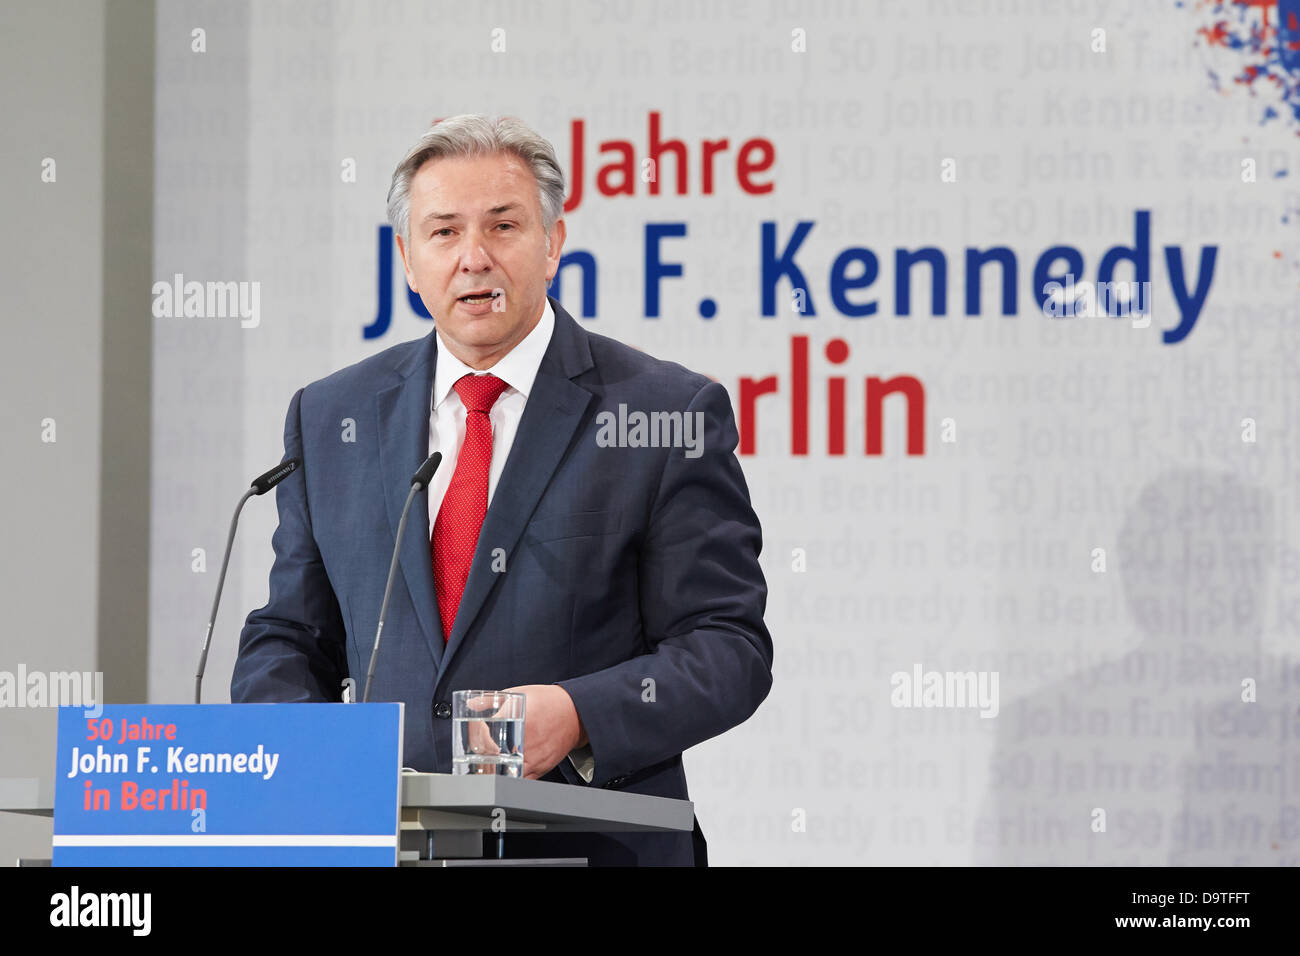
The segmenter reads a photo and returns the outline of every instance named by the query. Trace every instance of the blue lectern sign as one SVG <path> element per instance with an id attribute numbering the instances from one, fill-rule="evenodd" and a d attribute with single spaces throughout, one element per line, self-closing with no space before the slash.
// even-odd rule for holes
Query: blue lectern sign
<path id="1" fill-rule="evenodd" d="M 149 705 L 105 706 L 101 715 L 89 719 L 81 708 L 62 707 L 59 714 L 52 861 L 54 865 L 187 866 L 397 865 L 402 743 L 402 703 L 334 704 Z"/>

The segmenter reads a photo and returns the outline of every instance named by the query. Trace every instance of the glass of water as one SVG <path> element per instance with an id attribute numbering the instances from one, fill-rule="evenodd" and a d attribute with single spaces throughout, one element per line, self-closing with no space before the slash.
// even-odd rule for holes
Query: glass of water
<path id="1" fill-rule="evenodd" d="M 524 758 L 524 725 L 526 696 L 522 693 L 485 690 L 461 690 L 452 694 L 452 712 L 453 774 L 489 774 L 522 777 Z"/>

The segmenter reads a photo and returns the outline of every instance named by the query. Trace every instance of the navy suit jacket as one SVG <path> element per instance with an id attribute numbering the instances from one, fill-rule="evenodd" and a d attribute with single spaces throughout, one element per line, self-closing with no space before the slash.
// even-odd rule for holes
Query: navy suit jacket
<path id="1" fill-rule="evenodd" d="M 767 589 L 759 563 L 761 532 L 736 455 L 737 433 L 726 389 L 701 375 L 582 329 L 553 297 L 554 329 L 480 533 L 474 561 L 450 636 L 444 646 L 430 558 L 427 492 L 418 494 L 409 516 L 370 699 L 405 701 L 404 764 L 424 772 L 451 772 L 450 696 L 454 690 L 554 683 L 569 692 L 588 735 L 596 766 L 589 785 L 566 758 L 542 779 L 689 799 L 681 752 L 745 721 L 771 688 L 772 642 L 763 620 Z M 279 485 L 268 604 L 248 615 L 231 684 L 232 702 L 338 701 L 345 677 L 364 683 L 399 518 L 415 470 L 427 456 L 437 339 L 435 333 L 400 344 L 300 389 L 290 401 L 284 432 L 285 457 L 302 457 L 303 466 Z M 695 834 L 506 834 L 510 855 L 585 855 L 594 864 L 698 864 L 703 839 L 697 822 Z M 681 412 L 704 424 L 700 449 L 644 446 L 610 447 L 607 411 L 619 417 L 621 413 Z"/>

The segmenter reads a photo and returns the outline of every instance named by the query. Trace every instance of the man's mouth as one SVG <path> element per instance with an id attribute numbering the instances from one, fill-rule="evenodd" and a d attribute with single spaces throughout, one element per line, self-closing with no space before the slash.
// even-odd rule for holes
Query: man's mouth
<path id="1" fill-rule="evenodd" d="M 490 290 L 483 290 L 459 297 L 458 301 L 474 304 L 478 304 L 486 302 L 498 297 L 501 293 Z"/>

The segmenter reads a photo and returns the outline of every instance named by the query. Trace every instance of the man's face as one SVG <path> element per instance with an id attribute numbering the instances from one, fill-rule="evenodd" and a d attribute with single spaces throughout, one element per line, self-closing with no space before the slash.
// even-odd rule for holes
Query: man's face
<path id="1" fill-rule="evenodd" d="M 442 158 L 426 162 L 412 179 L 410 193 L 409 244 L 397 237 L 409 287 L 421 296 L 450 352 L 474 369 L 486 369 L 507 353 L 534 328 L 543 311 L 547 285 L 557 270 L 565 235 L 565 221 L 558 219 L 548 241 L 543 225 L 537 181 L 523 161 L 507 153 L 472 158 Z M 486 290 L 496 298 L 466 302 L 465 295 Z"/>

